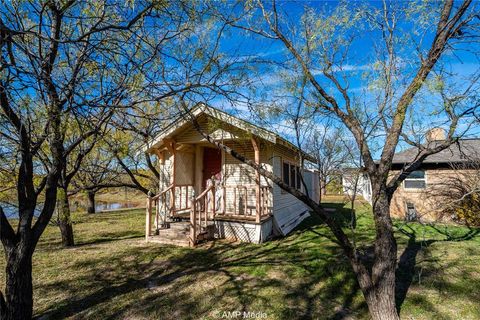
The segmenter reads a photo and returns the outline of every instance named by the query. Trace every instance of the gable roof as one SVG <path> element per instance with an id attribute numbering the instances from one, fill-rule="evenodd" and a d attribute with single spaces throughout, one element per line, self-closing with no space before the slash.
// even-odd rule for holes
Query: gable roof
<path id="1" fill-rule="evenodd" d="M 423 162 L 425 164 L 457 163 L 461 163 L 470 162 L 474 160 L 480 160 L 480 138 L 476 138 L 474 139 L 461 139 L 456 143 L 453 144 L 449 147 L 435 154 L 427 156 Z M 419 149 L 416 147 L 412 147 L 401 152 L 395 154 L 393 158 L 392 164 L 405 164 L 413 161 L 419 153 Z M 429 147 L 434 147 L 441 141 L 431 141 Z"/>
<path id="2" fill-rule="evenodd" d="M 312 162 L 316 162 L 314 157 L 304 152 L 287 140 L 274 132 L 258 126 L 220 110 L 204 104 L 199 104 L 190 110 L 190 114 L 196 118 L 204 114 L 224 122 L 228 124 L 274 144 L 282 145 L 296 152 L 302 152 L 305 159 Z M 164 140 L 170 138 L 183 129 L 192 124 L 185 116 L 181 116 L 171 122 L 168 126 L 153 139 L 146 144 L 145 149 L 147 152 L 162 145 Z"/>

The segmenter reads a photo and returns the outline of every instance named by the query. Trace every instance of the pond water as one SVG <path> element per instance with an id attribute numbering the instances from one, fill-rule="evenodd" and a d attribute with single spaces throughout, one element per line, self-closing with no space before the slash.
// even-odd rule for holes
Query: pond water
<path id="1" fill-rule="evenodd" d="M 95 208 L 96 212 L 98 212 L 108 210 L 116 210 L 120 209 L 133 208 L 137 206 L 137 204 L 128 202 L 114 202 L 96 201 Z"/>
<path id="2" fill-rule="evenodd" d="M 5 214 L 8 220 L 9 219 L 18 219 L 18 208 L 15 206 L 10 204 L 0 203 Z M 35 208 L 34 216 L 38 217 L 38 216 L 41 212 L 43 205 L 44 204 L 38 204 L 36 210 Z"/>
<path id="3" fill-rule="evenodd" d="M 100 201 L 96 201 L 95 209 L 97 213 L 98 212 L 112 210 L 124 209 L 129 208 L 134 208 L 138 206 L 138 203 L 124 202 L 114 202 Z M 18 208 L 15 206 L 10 204 L 0 203 L 7 218 L 8 219 L 18 219 Z M 71 205 L 71 210 L 74 211 L 80 210 L 85 211 L 86 209 L 86 204 L 78 201 L 74 201 Z M 38 204 L 34 214 L 37 218 L 40 213 L 43 205 L 43 204 Z"/>
<path id="4" fill-rule="evenodd" d="M 113 210 L 125 209 L 130 208 L 134 208 L 138 206 L 138 203 L 131 202 L 127 201 L 103 201 L 99 200 L 95 202 L 95 211 L 97 212 Z M 70 205 L 72 211 L 87 211 L 87 201 L 74 200 L 76 201 L 71 201 Z"/>

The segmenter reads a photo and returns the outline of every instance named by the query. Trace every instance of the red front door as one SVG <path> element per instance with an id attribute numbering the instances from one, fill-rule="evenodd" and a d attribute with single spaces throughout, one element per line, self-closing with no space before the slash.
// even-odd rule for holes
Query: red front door
<path id="1" fill-rule="evenodd" d="M 203 173 L 202 186 L 202 190 L 204 190 L 206 186 L 206 181 L 216 174 L 221 173 L 221 165 L 222 159 L 220 150 L 215 148 L 211 148 L 205 147 L 203 154 Z"/>

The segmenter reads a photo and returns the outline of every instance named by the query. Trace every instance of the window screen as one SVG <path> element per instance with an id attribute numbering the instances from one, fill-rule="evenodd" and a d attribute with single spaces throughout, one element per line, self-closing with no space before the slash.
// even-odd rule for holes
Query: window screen
<path id="1" fill-rule="evenodd" d="M 424 189 L 426 186 L 425 181 L 423 180 L 405 180 L 404 186 L 408 189 Z"/>
<path id="2" fill-rule="evenodd" d="M 405 217 L 407 221 L 416 221 L 418 217 L 417 216 L 417 212 L 413 203 L 406 203 L 407 209 L 406 217 Z"/>
<path id="3" fill-rule="evenodd" d="M 300 190 L 301 186 L 301 178 L 300 176 L 301 172 L 299 167 L 294 165 L 287 162 L 283 162 L 283 182 L 290 186 L 291 187 Z"/>

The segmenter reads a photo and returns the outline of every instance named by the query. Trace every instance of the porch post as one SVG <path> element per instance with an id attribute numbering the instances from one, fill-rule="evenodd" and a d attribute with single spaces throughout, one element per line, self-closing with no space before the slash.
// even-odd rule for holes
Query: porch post
<path id="1" fill-rule="evenodd" d="M 260 200 L 261 196 L 260 191 L 260 181 L 261 177 L 259 172 L 260 171 L 256 170 L 256 218 L 255 220 L 258 224 L 261 220 L 261 207 Z M 254 137 L 251 138 L 251 139 L 254 150 L 254 160 L 257 165 L 261 164 L 260 163 L 260 151 L 258 143 Z"/>
<path id="2" fill-rule="evenodd" d="M 149 237 L 151 234 L 151 223 L 152 205 L 152 198 L 149 192 L 147 199 L 146 218 L 146 224 L 145 229 L 146 227 L 145 234 L 145 239 L 147 243 L 149 239 Z"/>
<path id="3" fill-rule="evenodd" d="M 156 153 L 159 161 L 159 172 L 161 173 L 161 177 L 162 177 L 165 169 L 164 167 L 165 165 L 165 157 L 164 152 L 160 151 L 161 150 L 156 149 Z M 166 188 L 165 183 L 166 181 L 162 180 L 164 179 L 159 179 L 159 190 L 162 191 Z"/>
<path id="4" fill-rule="evenodd" d="M 160 219 L 161 221 L 162 228 L 165 224 L 166 217 L 166 212 L 163 211 L 163 208 L 167 206 L 166 205 L 165 201 L 166 201 L 165 197 L 161 196 L 163 197 L 158 198 L 156 202 L 156 232 L 157 234 L 159 227 L 160 229 Z M 157 149 L 157 155 L 159 159 L 160 166 L 160 170 L 159 189 L 161 193 L 166 187 L 165 184 L 165 181 L 162 179 L 164 176 L 165 157 L 163 152 Z M 160 214 L 162 215 L 160 218 Z"/>
<path id="5" fill-rule="evenodd" d="M 195 198 L 194 195 L 190 201 L 190 234 L 189 241 L 190 247 L 194 247 L 196 243 L 196 221 L 197 215 Z"/>
<path id="6" fill-rule="evenodd" d="M 196 194 L 200 194 L 203 190 L 202 189 L 202 182 L 203 176 L 202 178 L 203 172 L 202 174 L 203 162 L 203 149 L 199 144 L 195 145 L 195 181 L 194 185 Z"/>
<path id="7" fill-rule="evenodd" d="M 172 188 L 170 191 L 170 215 L 174 217 L 175 211 L 175 200 L 176 178 L 176 145 L 175 140 L 169 138 L 166 144 L 168 149 L 172 156 L 172 165 L 171 182 Z"/>

